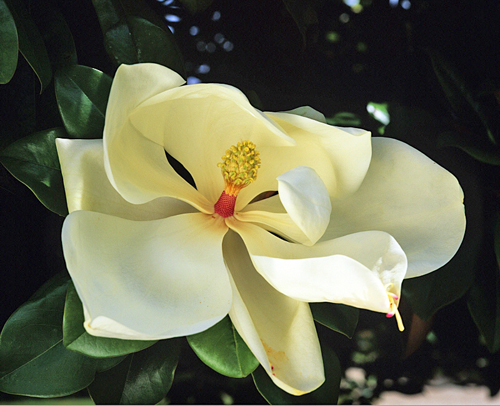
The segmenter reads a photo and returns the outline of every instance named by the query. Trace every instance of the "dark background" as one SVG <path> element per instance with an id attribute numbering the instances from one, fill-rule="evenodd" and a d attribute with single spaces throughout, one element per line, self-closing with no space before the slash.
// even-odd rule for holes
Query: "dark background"
<path id="1" fill-rule="evenodd" d="M 310 2 L 314 10 L 312 22 L 301 31 L 282 1 L 242 0 L 216 0 L 203 12 L 191 16 L 178 2 L 150 0 L 149 5 L 160 15 L 167 15 L 185 60 L 187 76 L 194 80 L 232 84 L 243 90 L 256 106 L 265 110 L 285 110 L 308 104 L 330 117 L 339 112 L 349 112 L 359 119 L 361 124 L 376 134 L 381 125 L 366 113 L 368 102 L 388 103 L 391 117 L 400 120 L 398 137 L 417 147 L 443 165 L 458 177 L 466 193 L 498 195 L 498 170 L 478 162 L 456 148 L 436 149 L 437 128 L 461 125 L 473 129 L 477 123 L 467 115 L 459 117 L 449 104 L 433 70 L 428 49 L 438 51 L 453 67 L 463 80 L 499 116 L 494 92 L 500 88 L 500 3 L 486 0 L 389 2 L 385 0 L 362 1 L 360 9 L 337 0 Z M 380 316 L 362 311 L 358 332 L 352 341 L 319 326 L 320 334 L 344 350 L 339 356 L 344 367 L 360 366 L 379 383 L 375 388 L 371 383 L 355 384 L 343 389 L 342 402 L 368 402 L 383 389 L 396 389 L 409 393 L 420 391 L 423 383 L 438 371 L 460 385 L 470 382 L 489 385 L 492 394 L 498 393 L 500 358 L 487 352 L 463 298 L 440 310 L 427 327 L 434 334 L 418 346 L 418 351 L 401 361 L 408 345 L 407 336 L 399 339 Z M 63 218 L 47 210 L 30 191 L 0 166 L 0 222 L 1 226 L 0 325 L 50 277 L 64 269 L 60 243 L 60 231 Z M 220 377 L 187 354 L 179 368 L 179 380 L 170 393 L 172 402 L 219 403 L 221 391 L 229 393 L 237 403 L 263 402 L 249 380 L 235 381 Z M 79 64 L 94 67 L 112 75 L 115 69 L 105 51 L 100 26 L 90 0 L 72 2 L 56 1 L 72 32 L 77 50 Z M 9 100 L 2 98 L 3 126 L 8 118 Z M 487 224 L 492 220 L 486 204 L 479 221 Z M 422 133 L 415 132 L 414 121 L 423 127 Z"/>

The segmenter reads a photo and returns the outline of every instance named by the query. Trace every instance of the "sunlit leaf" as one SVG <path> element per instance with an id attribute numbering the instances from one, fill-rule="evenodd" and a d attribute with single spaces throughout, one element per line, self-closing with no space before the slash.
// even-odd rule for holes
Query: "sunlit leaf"
<path id="1" fill-rule="evenodd" d="M 25 7 L 23 2 L 12 0 L 5 0 L 14 19 L 17 30 L 19 45 L 19 50 L 32 68 L 40 81 L 41 87 L 41 92 L 45 89 L 52 79 L 52 70 L 46 48 L 39 31 L 28 11 Z"/>
<path id="2" fill-rule="evenodd" d="M 497 212 L 493 228 L 493 241 L 496 260 L 496 264 L 491 264 L 487 262 L 481 264 L 481 269 L 477 270 L 474 282 L 468 294 L 467 301 L 470 313 L 483 336 L 490 351 L 493 352 L 500 350 L 500 245 L 500 213 Z"/>
<path id="3" fill-rule="evenodd" d="M 269 404 L 327 404 L 332 405 L 337 404 L 340 389 L 341 369 L 340 363 L 336 354 L 329 346 L 322 345 L 322 352 L 325 371 L 325 382 L 316 390 L 308 394 L 297 396 L 291 395 L 276 386 L 262 367 L 255 370 L 252 375 L 257 389 Z"/>
<path id="4" fill-rule="evenodd" d="M 244 377 L 250 374 L 259 365 L 258 361 L 240 336 L 227 315 L 223 320 L 210 328 L 198 334 L 187 336 L 188 343 L 202 361 L 216 371 L 224 375 L 232 377 Z"/>
<path id="5" fill-rule="evenodd" d="M 354 127 L 359 127 L 361 124 L 361 120 L 357 114 L 349 112 L 338 112 L 332 117 L 326 118 L 326 122 L 331 125 L 339 126 Z"/>
<path id="6" fill-rule="evenodd" d="M 102 134 L 104 126 L 104 118 L 112 80 L 109 76 L 98 70 L 88 67 L 79 65 L 75 65 L 66 69 L 60 70 L 55 74 L 55 91 L 60 113 L 67 131 L 71 137 L 80 138 L 102 138 Z"/>
<path id="7" fill-rule="evenodd" d="M 83 308 L 73 283 L 68 288 L 64 310 L 63 327 L 64 338 L 63 343 L 69 349 L 91 357 L 100 358 L 118 357 L 124 355 L 139 351 L 153 345 L 157 341 L 147 341 L 125 340 L 93 336 L 87 333 L 83 326 L 84 320 Z"/>
<path id="8" fill-rule="evenodd" d="M 166 396 L 172 384 L 175 370 L 177 365 L 180 353 L 180 339 L 161 340 L 151 347 L 137 353 L 132 354 L 115 367 L 105 372 L 97 373 L 94 381 L 89 387 L 89 393 L 96 404 L 157 404 Z"/>
<path id="9" fill-rule="evenodd" d="M 185 72 L 183 58 L 172 34 L 165 24 L 156 17 L 146 6 L 142 1 L 122 0 L 93 0 L 93 5 L 96 10 L 104 37 L 104 41 L 106 50 L 116 65 L 150 62 L 157 63 L 169 67 L 185 77 Z"/>
<path id="10" fill-rule="evenodd" d="M 4 84 L 9 82 L 14 74 L 17 66 L 18 52 L 18 39 L 16 26 L 13 17 L 4 0 L 0 0 L 0 84 Z"/>
<path id="11" fill-rule="evenodd" d="M 310 306 L 314 320 L 333 330 L 345 335 L 351 339 L 354 333 L 357 326 L 359 314 L 359 309 L 349 306 L 341 304 L 325 303 L 311 303 Z"/>
<path id="12" fill-rule="evenodd" d="M 184 71 L 183 61 L 178 48 L 174 40 L 172 33 L 157 26 L 142 18 L 136 17 L 127 17 L 118 25 L 109 30 L 105 34 L 105 45 L 108 52 L 114 59 L 117 65 L 124 63 L 129 64 L 151 62 L 160 64 L 168 67 L 183 75 Z"/>
<path id="13" fill-rule="evenodd" d="M 58 276 L 48 282 L 27 302 L 18 309 L 7 321 L 0 336 L 0 390 L 8 393 L 44 397 L 54 397 L 72 394 L 86 387 L 92 382 L 95 373 L 96 361 L 66 349 L 62 342 L 62 319 L 66 290 L 69 283 L 69 276 Z"/>
<path id="14" fill-rule="evenodd" d="M 377 121 L 381 123 L 385 126 L 390 123 L 390 116 L 387 103 L 381 103 L 369 102 L 367 105 L 367 110 L 370 115 Z"/>
<path id="15" fill-rule="evenodd" d="M 0 156 L 0 161 L 13 176 L 31 189 L 38 199 L 50 210 L 61 215 L 66 215 L 68 212 L 62 177 L 54 139 L 68 137 L 63 128 L 55 128 L 48 130 L 42 131 L 20 139 L 1 151 Z"/>

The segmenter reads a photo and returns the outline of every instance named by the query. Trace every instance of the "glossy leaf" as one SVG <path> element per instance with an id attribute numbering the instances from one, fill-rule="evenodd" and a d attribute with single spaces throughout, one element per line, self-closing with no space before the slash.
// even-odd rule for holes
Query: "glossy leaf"
<path id="1" fill-rule="evenodd" d="M 180 2 L 189 12 L 193 14 L 204 11 L 205 10 L 213 3 L 213 0 L 180 0 Z"/>
<path id="2" fill-rule="evenodd" d="M 497 141 L 493 134 L 492 128 L 494 127 L 493 120 L 497 114 L 496 110 L 489 114 L 487 110 L 478 100 L 473 92 L 454 66 L 448 61 L 438 51 L 426 48 L 426 52 L 430 58 L 434 72 L 455 116 L 462 120 L 479 121 L 483 125 L 489 139 L 494 145 Z"/>
<path id="3" fill-rule="evenodd" d="M 104 126 L 104 118 L 112 80 L 109 76 L 98 70 L 84 66 L 78 65 L 77 65 L 58 71 L 55 76 L 55 89 L 57 101 L 60 113 L 67 131 L 70 136 L 76 138 L 102 138 L 102 134 Z"/>
<path id="4" fill-rule="evenodd" d="M 46 48 L 39 31 L 32 18 L 25 7 L 23 2 L 14 0 L 6 0 L 6 3 L 15 21 L 18 36 L 19 46 L 19 50 L 31 67 L 39 79 L 41 87 L 41 93 L 48 85 L 52 78 L 52 70 Z"/>
<path id="5" fill-rule="evenodd" d="M 106 50 L 117 66 L 121 64 L 131 64 L 149 62 L 154 62 L 169 67 L 185 77 L 184 62 L 180 51 L 170 30 L 141 1 L 93 0 L 93 5 L 96 10 L 104 37 L 104 41 Z"/>
<path id="6" fill-rule="evenodd" d="M 184 76 L 184 70 L 183 61 L 173 37 L 173 34 L 142 18 L 136 17 L 127 17 L 117 26 L 111 29 L 105 33 L 105 45 L 107 50 L 113 57 L 117 65 L 124 63 L 129 64 L 151 62 L 157 63 L 169 67 Z"/>
<path id="7" fill-rule="evenodd" d="M 408 279 L 403 282 L 403 297 L 409 302 L 412 309 L 416 314 L 424 320 L 428 320 L 437 310 L 453 302 L 463 296 L 471 285 L 473 278 L 473 274 L 470 267 L 467 271 L 465 266 L 455 266 L 448 264 L 436 271 L 420 277 Z"/>
<path id="8" fill-rule="evenodd" d="M 496 147 L 486 140 L 476 136 L 472 135 L 448 131 L 441 134 L 438 139 L 438 147 L 455 147 L 459 148 L 471 156 L 479 161 L 487 164 L 499 166 L 500 164 L 500 148 Z"/>
<path id="9" fill-rule="evenodd" d="M 16 26 L 13 17 L 4 0 L 0 0 L 0 84 L 8 83 L 12 78 L 16 69 L 19 49 L 18 48 L 18 38 Z"/>
<path id="10" fill-rule="evenodd" d="M 180 339 L 169 339 L 160 341 L 148 349 L 130 355 L 123 361 L 115 367 L 105 372 L 97 373 L 94 381 L 89 387 L 89 393 L 96 404 L 156 404 L 164 398 L 171 387 L 180 352 Z"/>
<path id="11" fill-rule="evenodd" d="M 188 336 L 187 337 L 188 342 L 194 351 L 203 362 L 216 371 L 226 376 L 239 378 L 247 376 L 259 365 L 258 361 L 240 336 L 231 322 L 228 316 L 220 321 L 220 322 L 208 329 L 200 333 Z"/>
<path id="12" fill-rule="evenodd" d="M 349 306 L 341 304 L 325 303 L 310 303 L 310 307 L 313 315 L 314 320 L 333 330 L 345 335 L 349 338 L 353 336 L 358 323 L 359 313 L 359 309 Z"/>
<path id="13" fill-rule="evenodd" d="M 96 359 L 96 371 L 99 372 L 103 372 L 107 371 L 116 366 L 120 363 L 127 358 L 127 354 L 122 356 L 109 358 L 100 358 Z"/>
<path id="14" fill-rule="evenodd" d="M 0 153 L 0 161 L 13 176 L 30 188 L 39 200 L 50 210 L 61 215 L 67 215 L 67 206 L 62 177 L 57 153 L 55 143 L 55 139 L 59 137 L 68 137 L 63 128 L 55 128 L 48 130 L 42 131 L 23 138 L 10 145 Z"/>
<path id="15" fill-rule="evenodd" d="M 349 112 L 338 112 L 332 117 L 327 117 L 326 122 L 331 125 L 338 126 L 357 127 L 361 127 L 361 120 L 357 114 Z"/>
<path id="16" fill-rule="evenodd" d="M 495 264 L 481 263 L 481 267 L 477 272 L 476 278 L 468 294 L 467 303 L 472 317 L 485 340 L 488 348 L 492 352 L 500 351 L 500 245 L 500 213 L 497 213 L 493 229 L 493 239 L 496 262 Z M 488 255 L 484 257 L 487 260 L 490 256 Z"/>
<path id="17" fill-rule="evenodd" d="M 72 394 L 88 386 L 94 378 L 96 361 L 92 359 L 68 350 L 62 345 L 62 319 L 66 290 L 69 283 L 69 276 L 56 276 L 48 282 L 27 302 L 14 313 L 5 324 L 0 337 L 0 390 L 8 393 L 42 397 L 54 397 Z"/>
<path id="18" fill-rule="evenodd" d="M 124 19 L 131 16 L 140 17 L 162 28 L 168 29 L 167 28 L 164 18 L 156 12 L 152 10 L 146 0 L 92 0 L 93 5 L 98 17 L 103 34 L 104 34 L 112 28 L 120 23 Z"/>
<path id="19" fill-rule="evenodd" d="M 340 389 L 341 369 L 340 363 L 338 358 L 334 351 L 328 346 L 322 345 L 322 352 L 325 371 L 325 382 L 316 390 L 310 393 L 299 396 L 294 396 L 277 387 L 262 367 L 260 367 L 253 372 L 252 376 L 257 389 L 269 404 L 328 404 L 332 405 L 337 404 Z"/>
<path id="20" fill-rule="evenodd" d="M 63 327 L 64 338 L 63 343 L 69 349 L 96 358 L 104 358 L 117 357 L 139 351 L 153 345 L 157 341 L 147 341 L 125 340 L 93 336 L 86 332 L 83 325 L 84 321 L 83 307 L 73 284 L 68 287 L 64 310 Z"/>

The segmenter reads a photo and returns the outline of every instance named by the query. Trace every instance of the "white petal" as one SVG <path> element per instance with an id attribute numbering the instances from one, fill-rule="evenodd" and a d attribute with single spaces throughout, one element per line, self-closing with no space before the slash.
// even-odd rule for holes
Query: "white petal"
<path id="1" fill-rule="evenodd" d="M 234 216 L 238 221 L 255 223 L 267 230 L 279 235 L 286 239 L 306 245 L 313 245 L 313 243 L 297 225 L 286 211 L 278 195 L 249 204 L 240 212 L 235 212 Z"/>
<path id="2" fill-rule="evenodd" d="M 285 172 L 298 166 L 307 166 L 313 168 L 327 187 L 330 197 L 342 198 L 356 191 L 363 179 L 369 166 L 371 155 L 370 133 L 364 130 L 334 127 L 312 119 L 294 114 L 265 112 L 265 114 L 279 125 L 285 133 L 296 141 L 297 145 L 293 147 L 264 147 L 259 149 L 261 160 L 261 167 L 254 183 L 240 192 L 236 206 L 237 211 L 246 205 L 257 195 L 263 192 L 277 190 L 277 177 Z"/>
<path id="3" fill-rule="evenodd" d="M 278 190 L 280 199 L 291 218 L 307 236 L 314 245 L 324 233 L 330 220 L 331 208 L 331 204 L 327 189 L 321 179 L 313 169 L 308 167 L 297 167 L 286 172 L 278 177 Z"/>
<path id="4" fill-rule="evenodd" d="M 94 212 L 77 211 L 70 214 L 64 222 L 62 236 L 64 254 L 68 269 L 88 315 L 85 325 L 89 334 L 126 339 L 160 339 L 191 334 L 203 331 L 219 321 L 228 313 L 231 303 L 231 287 L 223 261 L 221 243 L 227 228 L 221 221 L 201 213 L 179 215 L 165 219 L 149 221 L 132 221 Z"/>
<path id="5" fill-rule="evenodd" d="M 408 257 L 408 271 L 406 277 L 420 276 L 441 267 L 453 257 L 462 242 L 466 223 L 463 202 L 463 192 L 456 178 L 449 172 L 415 149 L 399 141 L 386 138 L 373 138 L 373 158 L 365 180 L 357 192 L 344 200 L 333 200 L 331 221 L 322 239 L 326 240 L 352 233 L 368 230 L 381 230 L 389 233 L 398 241 Z"/>
<path id="6" fill-rule="evenodd" d="M 233 285 L 233 304 L 229 314 L 237 330 L 277 386 L 293 395 L 300 395 L 314 390 L 324 382 L 324 373 L 320 347 L 314 323 L 308 304 L 287 297 L 272 288 L 254 269 L 241 239 L 238 235 L 230 231 L 224 240 L 223 247 L 225 261 L 230 271 Z"/>
<path id="7" fill-rule="evenodd" d="M 288 111 L 284 111 L 283 113 L 287 113 L 294 114 L 309 118 L 324 123 L 326 123 L 326 119 L 323 113 L 320 112 L 309 106 L 302 106 Z"/>
<path id="8" fill-rule="evenodd" d="M 375 231 L 358 233 L 319 243 L 309 247 L 284 241 L 257 226 L 232 220 L 227 222 L 229 227 L 238 232 L 243 239 L 256 269 L 271 285 L 281 292 L 296 299 L 311 302 L 334 302 L 386 313 L 390 310 L 387 292 L 395 293 L 399 297 L 401 283 L 404 277 L 407 266 L 406 256 L 396 241 L 387 233 Z"/>
<path id="9" fill-rule="evenodd" d="M 209 203 L 206 198 L 186 182 L 168 163 L 163 146 L 152 142 L 131 125 L 129 119 L 132 112 L 140 105 L 156 95 L 161 94 L 183 83 L 183 79 L 170 69 L 154 64 L 139 64 L 130 66 L 121 65 L 116 74 L 111 88 L 106 115 L 103 140 L 104 144 L 104 163 L 106 172 L 111 183 L 118 192 L 128 201 L 135 204 L 142 204 L 159 197 L 172 197 L 188 202 L 199 210 L 208 213 L 213 212 L 213 203 Z M 169 127 L 162 127 L 160 131 L 166 131 Z"/>
<path id="10" fill-rule="evenodd" d="M 158 198 L 147 203 L 138 205 L 130 203 L 122 198 L 120 194 L 115 190 L 109 181 L 104 169 L 103 152 L 103 140 L 83 140 L 57 139 L 56 144 L 62 173 L 69 212 L 80 210 L 94 211 L 132 220 L 149 220 L 165 218 L 173 215 L 196 211 L 193 207 L 183 201 L 166 197 Z"/>
<path id="11" fill-rule="evenodd" d="M 174 89 L 150 99 L 131 114 L 130 122 L 138 131 L 140 135 L 161 146 L 176 159 L 181 162 L 192 175 L 199 191 L 214 204 L 222 192 L 224 184 L 220 169 L 217 165 L 226 151 L 232 146 L 243 140 L 249 140 L 255 143 L 258 150 L 266 146 L 284 146 L 295 145 L 294 141 L 285 134 L 280 127 L 252 106 L 242 92 L 230 86 L 213 84 L 197 84 Z"/>

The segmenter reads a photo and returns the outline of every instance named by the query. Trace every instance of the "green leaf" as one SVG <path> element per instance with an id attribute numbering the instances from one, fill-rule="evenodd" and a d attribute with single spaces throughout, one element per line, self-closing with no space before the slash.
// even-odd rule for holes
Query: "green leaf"
<path id="1" fill-rule="evenodd" d="M 266 400 L 270 404 L 328 404 L 332 405 L 337 403 L 340 388 L 341 370 L 340 363 L 336 354 L 329 346 L 322 345 L 322 352 L 325 371 L 325 382 L 316 390 L 310 393 L 299 396 L 295 396 L 288 393 L 277 387 L 262 366 L 255 370 L 252 376 L 257 389 Z"/>
<path id="2" fill-rule="evenodd" d="M 213 0 L 180 0 L 180 4 L 181 2 L 185 8 L 192 14 L 198 13 L 206 10 L 213 2 Z"/>
<path id="3" fill-rule="evenodd" d="M 12 78 L 17 67 L 18 51 L 18 38 L 16 26 L 13 17 L 4 0 L 0 0 L 0 84 L 8 83 Z"/>
<path id="4" fill-rule="evenodd" d="M 127 354 L 122 356 L 110 358 L 100 358 L 96 359 L 96 371 L 99 372 L 104 372 L 112 368 L 113 368 L 127 358 Z"/>
<path id="5" fill-rule="evenodd" d="M 209 329 L 197 334 L 187 336 L 188 343 L 201 360 L 207 365 L 216 371 L 226 376 L 238 378 L 244 377 L 251 373 L 260 364 L 238 333 L 230 320 L 227 316 Z"/>
<path id="6" fill-rule="evenodd" d="M 185 77 L 185 70 L 182 55 L 176 43 L 173 35 L 165 25 L 142 1 L 133 0 L 92 0 L 96 10 L 104 37 L 104 41 L 106 50 L 117 66 L 121 64 L 130 64 L 150 62 L 161 64 L 174 70 Z"/>
<path id="7" fill-rule="evenodd" d="M 361 120 L 357 114 L 349 112 L 338 112 L 332 117 L 326 118 L 326 122 L 331 125 L 340 126 L 357 127 L 361 126 Z"/>
<path id="8" fill-rule="evenodd" d="M 419 277 L 407 279 L 403 281 L 403 298 L 410 303 L 411 308 L 418 316 L 424 320 L 428 320 L 437 310 L 453 302 L 463 296 L 472 284 L 474 273 L 471 271 L 473 262 L 470 257 L 466 262 L 472 266 L 468 268 L 465 264 L 456 265 L 460 256 L 453 258 L 452 262 L 435 271 Z M 465 249 L 461 253 L 466 254 Z"/>
<path id="9" fill-rule="evenodd" d="M 359 313 L 359 309 L 347 305 L 330 303 L 310 303 L 310 307 L 313 315 L 314 320 L 333 330 L 345 335 L 349 338 L 353 336 L 358 323 Z"/>
<path id="10" fill-rule="evenodd" d="M 60 70 L 55 74 L 55 89 L 58 106 L 66 129 L 70 136 L 76 138 L 102 138 L 106 108 L 112 81 L 110 77 L 102 72 L 89 67 L 79 65 L 75 65 L 66 69 Z"/>
<path id="11" fill-rule="evenodd" d="M 459 148 L 477 160 L 487 164 L 499 166 L 500 164 L 500 148 L 496 147 L 486 140 L 480 137 L 469 134 L 458 132 L 447 131 L 440 134 L 437 141 L 438 147 L 455 147 Z"/>
<path id="12" fill-rule="evenodd" d="M 173 34 L 142 18 L 136 17 L 126 17 L 119 25 L 111 29 L 105 33 L 105 45 L 108 52 L 114 59 L 116 64 L 130 64 L 150 62 L 161 64 L 174 70 L 180 74 L 185 76 L 183 61 L 178 48 L 173 38 Z"/>
<path id="13" fill-rule="evenodd" d="M 318 16 L 315 7 L 314 1 L 308 0 L 283 0 L 287 10 L 290 14 L 294 20 L 300 33 L 302 36 L 304 44 L 306 44 L 308 40 L 310 28 L 313 26 L 318 24 Z"/>
<path id="14" fill-rule="evenodd" d="M 430 58 L 434 72 L 455 116 L 466 121 L 479 121 L 483 126 L 490 142 L 497 144 L 492 129 L 494 127 L 493 120 L 495 120 L 498 112 L 495 110 L 490 114 L 482 103 L 478 101 L 474 93 L 466 82 L 460 75 L 456 68 L 437 51 L 432 49 L 426 49 L 425 51 Z"/>
<path id="15" fill-rule="evenodd" d="M 54 70 L 77 64 L 77 58 L 76 49 L 72 34 L 61 12 L 55 7 L 47 8 L 50 6 L 46 3 L 40 3 L 37 12 L 37 20 L 44 29 L 43 33 L 48 55 Z"/>
<path id="16" fill-rule="evenodd" d="M 57 153 L 55 143 L 55 138 L 68 137 L 63 128 L 55 128 L 36 133 L 18 140 L 4 149 L 0 154 L 0 161 L 13 176 L 27 186 L 48 209 L 63 216 L 67 214 L 67 206 L 62 177 Z"/>
<path id="17" fill-rule="evenodd" d="M 27 302 L 18 309 L 7 321 L 0 336 L 0 390 L 8 393 L 15 394 L 42 397 L 54 397 L 72 394 L 88 386 L 94 378 L 96 361 L 66 349 L 62 343 L 62 318 L 66 291 L 70 278 L 64 275 L 55 277 L 48 282 Z"/>
<path id="18" fill-rule="evenodd" d="M 40 93 L 45 89 L 52 79 L 52 72 L 50 62 L 44 42 L 40 33 L 28 11 L 25 7 L 22 1 L 10 0 L 6 1 L 16 25 L 20 51 L 35 73 L 40 81 L 41 89 Z"/>
<path id="19" fill-rule="evenodd" d="M 497 213 L 494 223 L 493 234 L 493 241 L 496 260 L 495 264 L 482 263 L 480 268 L 476 273 L 476 277 L 467 297 L 467 302 L 469 310 L 479 330 L 482 334 L 486 342 L 488 349 L 492 352 L 500 351 L 500 245 L 500 212 Z"/>
<path id="20" fill-rule="evenodd" d="M 89 387 L 89 393 L 96 404 L 156 404 L 164 398 L 171 387 L 180 352 L 180 339 L 161 340 L 149 348 L 129 356 L 114 368 L 102 373 L 97 373 L 94 381 Z"/>
<path id="21" fill-rule="evenodd" d="M 84 321 L 83 307 L 73 283 L 68 288 L 64 310 L 63 327 L 64 338 L 63 343 L 69 349 L 91 357 L 100 358 L 118 357 L 124 355 L 139 351 L 151 346 L 157 341 L 147 341 L 125 340 L 93 336 L 86 332 L 83 325 Z"/>

